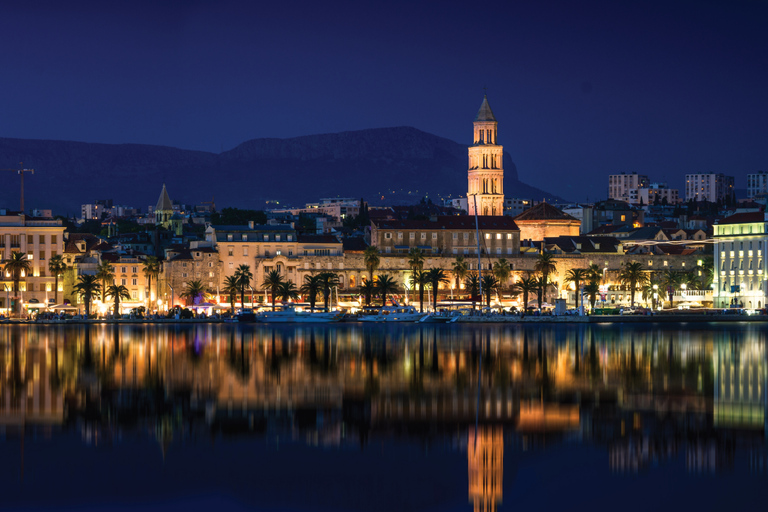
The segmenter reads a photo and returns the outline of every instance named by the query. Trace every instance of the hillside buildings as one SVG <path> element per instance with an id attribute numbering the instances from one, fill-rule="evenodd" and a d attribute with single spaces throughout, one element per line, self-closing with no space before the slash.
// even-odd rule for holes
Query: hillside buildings
<path id="1" fill-rule="evenodd" d="M 747 176 L 747 197 L 751 199 L 759 195 L 763 195 L 768 194 L 768 173 L 759 170 L 757 173 L 749 174 Z"/>
<path id="2" fill-rule="evenodd" d="M 700 174 L 686 174 L 686 201 L 704 201 L 716 203 L 732 202 L 735 200 L 734 183 L 734 177 L 725 175 L 721 173 L 702 173 Z"/>
<path id="3" fill-rule="evenodd" d="M 473 145 L 469 147 L 468 154 L 469 160 L 467 206 L 469 215 L 499 216 L 504 214 L 503 172 L 503 146 L 497 144 L 497 122 L 488 102 L 486 95 L 474 120 Z"/>
<path id="4" fill-rule="evenodd" d="M 632 196 L 634 190 L 634 195 L 637 196 L 637 190 L 647 187 L 650 183 L 647 175 L 640 175 L 635 172 L 628 174 L 624 173 L 609 175 L 608 199 L 612 199 L 627 202 L 634 202 Z"/>

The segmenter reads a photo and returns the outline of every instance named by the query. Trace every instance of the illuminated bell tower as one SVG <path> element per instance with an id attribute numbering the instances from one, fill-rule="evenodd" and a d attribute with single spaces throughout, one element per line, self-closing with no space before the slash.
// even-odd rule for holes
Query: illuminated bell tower
<path id="1" fill-rule="evenodd" d="M 485 95 L 481 106 L 474 121 L 474 132 L 473 145 L 469 147 L 468 153 L 469 159 L 468 182 L 468 213 L 473 216 L 477 211 L 477 215 L 503 215 L 504 200 L 503 189 L 503 146 L 497 144 L 497 122 Z"/>

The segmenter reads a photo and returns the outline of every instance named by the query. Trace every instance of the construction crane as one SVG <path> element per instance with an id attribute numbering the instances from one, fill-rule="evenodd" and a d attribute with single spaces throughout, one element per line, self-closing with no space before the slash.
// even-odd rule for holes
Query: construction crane
<path id="1" fill-rule="evenodd" d="M 0 169 L 0 171 L 10 171 L 18 173 L 21 177 L 20 204 L 20 210 L 23 215 L 25 213 L 24 196 L 24 173 L 30 172 L 30 173 L 34 174 L 34 169 L 25 169 L 23 166 L 23 162 L 20 162 L 20 165 L 18 169 Z"/>

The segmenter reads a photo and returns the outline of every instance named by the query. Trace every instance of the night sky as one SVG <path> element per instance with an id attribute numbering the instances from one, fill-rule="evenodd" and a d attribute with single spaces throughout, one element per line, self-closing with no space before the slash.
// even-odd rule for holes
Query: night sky
<path id="1" fill-rule="evenodd" d="M 608 173 L 636 171 L 681 188 L 685 172 L 723 172 L 737 176 L 736 188 L 746 188 L 746 173 L 764 169 L 764 148 L 768 133 L 768 57 L 768 2 L 759 1 L 621 1 L 349 2 L 286 1 L 134 2 L 58 2 L 4 1 L 0 6 L 0 137 L 55 139 L 111 143 L 143 143 L 219 152 L 256 137 L 288 137 L 349 130 L 407 125 L 466 144 L 471 141 L 471 122 L 481 102 L 484 86 L 500 125 L 499 140 L 512 155 L 522 181 L 574 200 L 605 198 Z"/>

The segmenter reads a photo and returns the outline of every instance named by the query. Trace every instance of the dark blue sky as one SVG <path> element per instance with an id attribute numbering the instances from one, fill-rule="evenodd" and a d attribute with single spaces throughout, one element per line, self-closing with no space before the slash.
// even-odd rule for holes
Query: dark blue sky
<path id="1" fill-rule="evenodd" d="M 489 99 L 500 124 L 499 139 L 516 162 L 521 180 L 571 199 L 605 197 L 609 172 L 636 171 L 680 187 L 687 172 L 724 172 L 737 176 L 737 188 L 745 188 L 745 174 L 763 169 L 768 113 L 768 3 L 761 1 L 631 1 L 375 2 L 248 2 L 147 2 L 134 0 L 129 2 L 50 2 L 6 1 L 0 4 L 0 137 L 60 139 L 112 143 L 148 143 L 219 152 L 256 137 L 287 137 L 366 128 L 408 125 L 464 143 L 471 140 L 471 122 L 487 85 Z"/>

